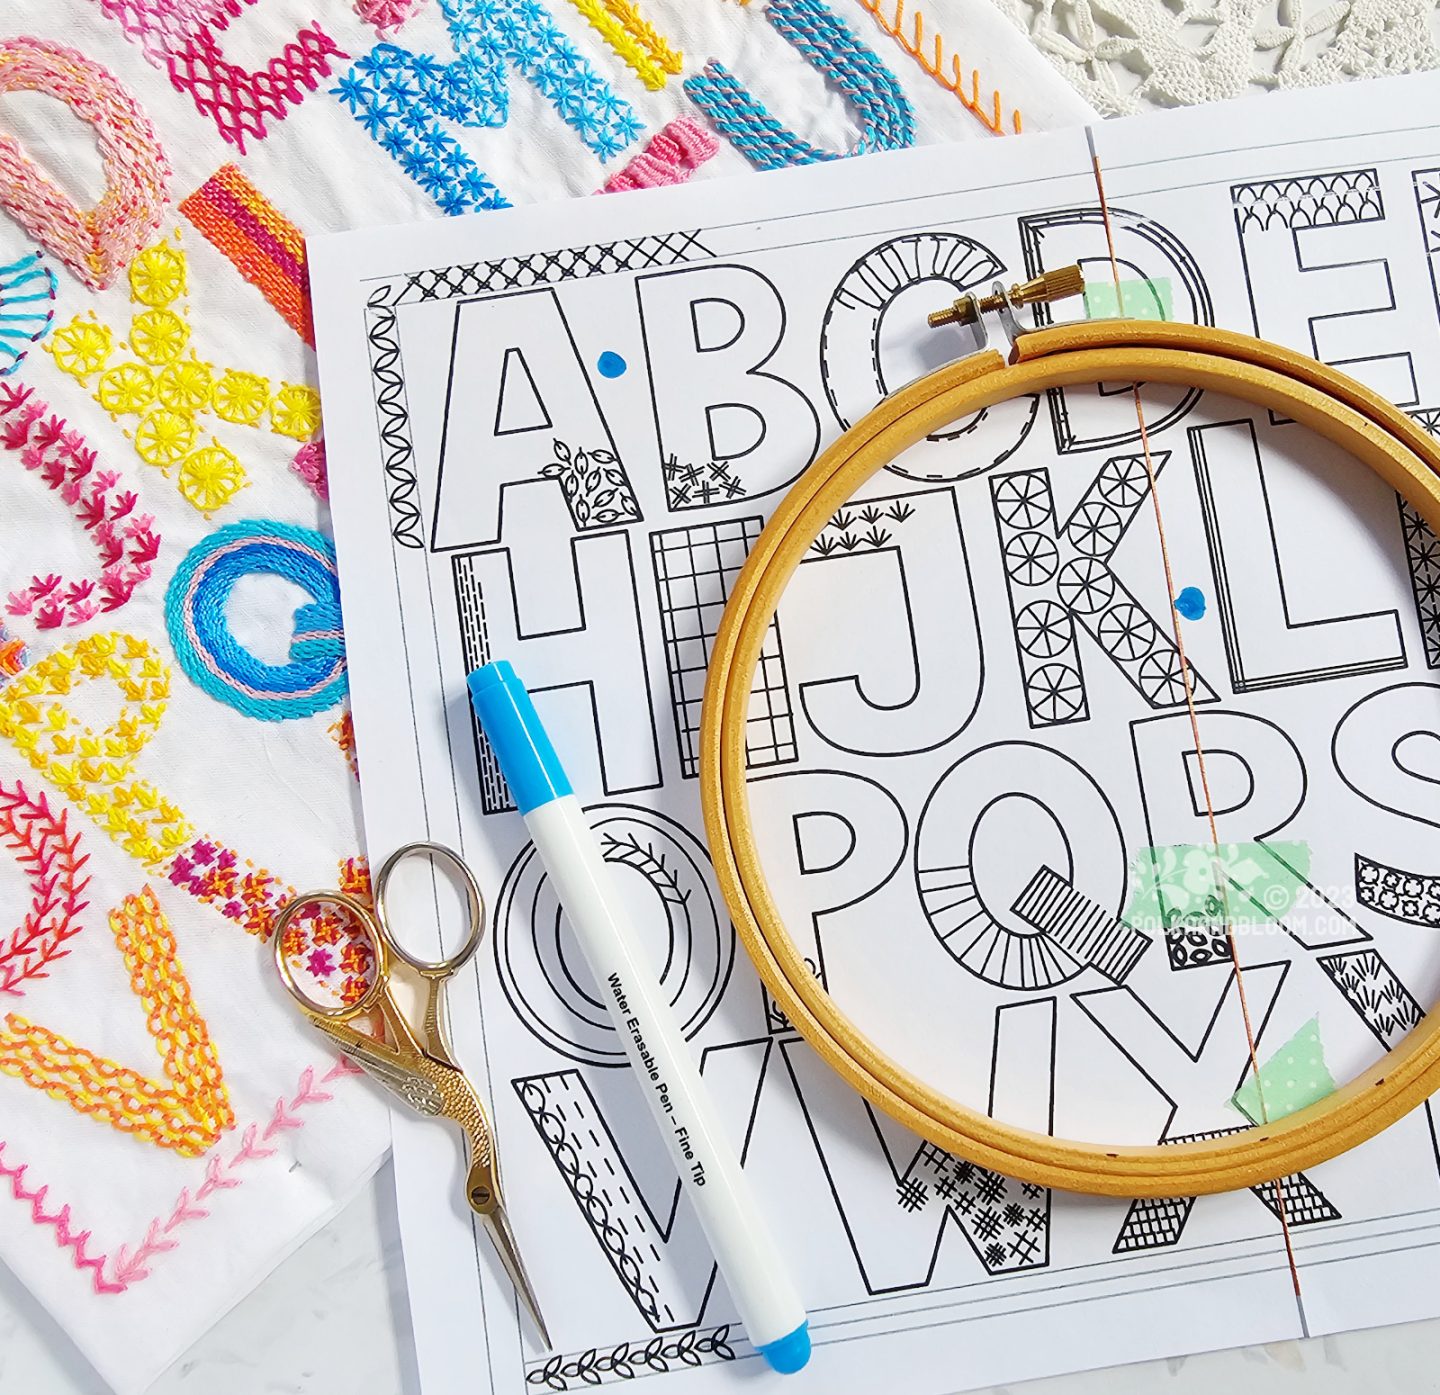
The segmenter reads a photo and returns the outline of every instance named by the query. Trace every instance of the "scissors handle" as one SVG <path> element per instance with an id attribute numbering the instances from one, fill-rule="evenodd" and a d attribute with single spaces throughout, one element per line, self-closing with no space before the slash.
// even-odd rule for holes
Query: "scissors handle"
<path id="1" fill-rule="evenodd" d="M 349 894 L 335 890 L 315 890 L 298 894 L 285 905 L 277 916 L 271 932 L 275 962 L 283 984 L 293 999 L 313 1021 L 342 1022 L 372 1011 L 386 991 L 389 974 L 389 950 L 393 947 L 369 908 Z M 375 963 L 372 978 L 364 993 L 356 1001 L 328 1006 L 313 1001 L 296 982 L 293 968 L 284 950 L 285 932 L 292 921 L 305 909 L 324 905 L 337 905 L 343 908 L 362 926 L 370 941 L 375 955 Z"/>
<path id="2" fill-rule="evenodd" d="M 375 917 L 392 953 L 417 973 L 431 981 L 451 977 L 473 957 L 483 935 L 485 924 L 485 904 L 478 882 L 468 865 L 451 849 L 438 843 L 419 841 L 401 845 L 386 859 L 374 881 Z M 425 960 L 410 953 L 392 930 L 388 909 L 388 895 L 392 878 L 401 863 L 411 857 L 423 857 L 446 864 L 465 893 L 468 922 L 466 938 L 455 952 L 436 961 Z"/>

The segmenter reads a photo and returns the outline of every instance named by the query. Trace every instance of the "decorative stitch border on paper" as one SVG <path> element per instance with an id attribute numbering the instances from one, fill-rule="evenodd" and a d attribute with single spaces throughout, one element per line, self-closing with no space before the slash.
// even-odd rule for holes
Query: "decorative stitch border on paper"
<path id="1" fill-rule="evenodd" d="M 409 549 L 423 549 L 417 482 L 413 467 L 413 448 L 410 432 L 408 406 L 398 334 L 395 283 L 381 283 L 372 290 L 366 303 L 366 337 L 369 351 L 374 397 L 391 517 L 391 535 L 395 542 Z"/>
<path id="2" fill-rule="evenodd" d="M 556 1392 L 589 1389 L 601 1384 L 736 1360 L 737 1354 L 729 1343 L 729 1324 L 722 1325 L 707 1331 L 690 1330 L 680 1334 L 661 1334 L 643 1341 L 621 1343 L 607 1350 L 592 1348 L 579 1353 L 552 1356 L 526 1368 L 526 1384 L 533 1389 Z"/>
<path id="3" fill-rule="evenodd" d="M 700 230 L 690 230 L 433 269 L 375 284 L 366 299 L 366 335 L 393 541 L 404 549 L 424 549 L 405 378 L 397 324 L 399 305 L 471 296 L 706 259 L 714 255 L 700 240 Z"/>
<path id="4" fill-rule="evenodd" d="M 713 253 L 700 242 L 700 230 L 678 230 L 669 233 L 554 250 L 501 259 L 426 270 L 409 275 L 396 303 L 405 303 L 485 294 L 500 290 L 519 289 L 623 271 L 661 267 L 713 257 Z"/>

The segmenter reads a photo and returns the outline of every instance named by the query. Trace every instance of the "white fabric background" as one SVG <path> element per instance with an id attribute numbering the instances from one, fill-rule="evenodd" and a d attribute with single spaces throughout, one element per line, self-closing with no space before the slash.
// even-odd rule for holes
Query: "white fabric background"
<path id="1" fill-rule="evenodd" d="M 410 1390 L 408 1327 L 388 1173 L 246 1299 L 245 1293 L 355 1190 L 383 1148 L 384 1118 L 369 1087 L 342 1080 L 333 1102 L 244 1185 L 217 1197 L 206 1219 L 129 1294 L 100 1300 L 0 1179 L 0 1363 L 0 1393 L 138 1390 L 236 1300 L 245 1299 L 157 1383 L 158 1392 Z M 1112 113 L 1437 65 L 1434 6 L 1414 0 L 1215 0 L 996 0 L 929 0 L 925 24 L 1023 112 L 1030 131 Z M 0 32 L 60 39 L 110 67 L 144 102 L 175 168 L 170 195 L 177 201 L 231 160 L 306 232 L 438 216 L 433 204 L 322 89 L 240 157 L 89 0 L 10 0 Z M 337 857 L 359 850 L 353 783 L 325 729 L 337 712 L 283 724 L 256 724 L 200 693 L 177 668 L 169 714 L 141 765 L 203 828 L 298 882 L 331 883 Z M 7 1078 L 0 1078 L 0 1134 L 75 1213 L 103 1251 L 135 1242 L 204 1167 L 136 1144 Z M 162 890 L 196 994 L 220 1047 L 240 1122 L 268 1109 L 308 1063 L 327 1059 L 281 998 L 253 939 L 180 893 Z M 132 454 L 118 426 L 38 351 L 16 376 L 36 388 L 137 484 L 165 539 L 155 577 L 113 621 L 165 649 L 163 587 L 184 552 L 214 525 L 254 516 L 324 527 L 324 511 L 287 469 L 295 443 L 260 432 L 229 432 L 253 485 L 208 524 Z M 1440 1323 L 1040 1383 L 1040 1393 L 1266 1391 L 1320 1395 L 1357 1388 L 1412 1390 L 1429 1384 L 1440 1349 Z M 846 104 L 764 23 L 762 0 L 645 0 L 644 11 L 686 54 L 686 76 L 718 56 L 803 137 L 837 151 L 854 139 Z M 154 1060 L 102 912 L 145 881 L 138 866 L 75 813 L 94 861 L 88 928 L 53 978 L 11 1008 L 137 1064 Z M 310 354 L 252 288 L 171 209 L 164 229 L 183 226 L 192 271 L 191 302 L 207 358 L 299 381 L 314 381 Z M 508 126 L 462 136 L 482 168 L 517 202 L 588 195 L 624 160 L 602 167 L 532 88 L 514 79 Z M 0 461 L 0 549 L 6 591 L 38 569 L 89 571 L 92 549 L 40 484 L 10 461 Z M 99 193 L 99 168 L 88 133 L 46 97 L 0 96 L 0 119 L 82 204 Z M 262 0 L 229 25 L 225 49 L 238 62 L 260 62 L 314 18 L 352 57 L 376 41 L 343 0 Z M 915 105 L 921 141 L 990 138 L 882 32 L 858 0 L 832 0 L 832 7 L 893 71 Z M 690 108 L 677 79 L 649 94 L 563 0 L 552 0 L 556 19 L 654 130 Z M 266 582 L 248 588 L 234 623 L 255 651 L 276 659 L 288 646 L 294 595 Z M 124 284 L 97 298 L 61 268 L 57 323 L 91 307 L 119 325 L 128 319 Z M 451 50 L 433 1 L 395 40 L 446 58 Z M 12 621 L 37 653 L 111 623 L 39 635 Z M 0 745 L 0 779 L 45 787 L 7 746 Z M 724 145 L 699 177 L 748 169 L 742 155 Z M 20 230 L 0 218 L 0 262 L 26 249 Z M 0 906 L 10 910 L 23 886 L 0 858 Z"/>
<path id="2" fill-rule="evenodd" d="M 119 1296 L 97 1296 L 67 1250 L 0 1178 L 0 1257 L 27 1290 L 17 1328 L 0 1308 L 0 1390 L 96 1388 L 85 1362 L 121 1392 L 139 1391 L 351 1195 L 378 1161 L 386 1141 L 385 1115 L 372 1088 L 349 1079 L 325 1086 L 336 1099 L 308 1112 L 305 1128 L 280 1132 L 275 1156 L 246 1167 L 243 1182 L 206 1199 L 207 1216 L 181 1224 L 176 1248 L 154 1257 L 150 1277 Z M 173 167 L 172 205 L 231 161 L 306 233 L 440 216 L 435 205 L 327 91 L 377 37 L 342 0 L 261 0 L 239 11 L 222 34 L 227 59 L 255 67 L 315 20 L 351 58 L 242 156 L 92 0 L 11 0 L 0 33 L 60 40 L 107 67 L 142 101 Z M 292 1097 L 303 1067 L 332 1059 L 281 993 L 263 947 L 217 913 L 151 876 L 75 810 L 92 862 L 89 918 L 69 957 L 12 1008 L 93 1049 L 157 1073 L 159 1064 L 104 918 L 106 910 L 149 880 L 168 912 L 195 995 L 220 1051 L 239 1125 L 270 1118 L 277 1097 Z M 327 729 L 340 710 L 282 723 L 257 722 L 207 696 L 174 665 L 169 711 L 138 765 L 199 827 L 298 886 L 335 884 L 337 859 L 361 851 L 353 780 Z M 38 632 L 29 618 L 9 621 L 38 657 L 82 634 L 116 629 L 143 636 L 169 657 L 163 611 L 165 587 L 185 553 L 218 525 L 251 518 L 326 527 L 325 510 L 288 468 L 296 443 L 278 435 L 201 420 L 241 457 L 252 483 L 207 522 L 159 472 L 135 459 L 124 429 L 40 349 L 7 381 L 28 383 L 129 480 L 164 537 L 154 576 L 120 612 L 73 629 Z M 135 1141 L 8 1077 L 0 1077 L 0 1159 L 28 1165 L 24 1186 L 48 1185 L 46 1209 L 70 1204 L 74 1229 L 91 1230 L 87 1253 L 114 1256 L 203 1182 L 206 1165 Z M 552 16 L 646 123 L 633 148 L 603 166 L 533 86 L 511 74 L 509 122 L 501 129 L 463 132 L 463 146 L 514 203 L 589 195 L 671 118 L 697 114 L 676 77 L 660 92 L 647 92 L 567 0 L 552 0 Z M 856 128 L 843 98 L 767 24 L 761 0 L 645 0 L 642 11 L 686 56 L 684 77 L 718 57 L 805 140 L 838 152 L 853 144 Z M 314 384 L 313 356 L 270 306 L 171 206 L 160 234 L 180 233 L 189 263 L 189 302 L 198 353 L 211 363 Z M 989 91 L 997 86 L 1031 131 L 1091 118 L 1093 112 L 986 0 L 938 0 L 926 13 Z M 0 455 L 0 594 L 40 572 L 93 573 L 93 546 L 49 490 L 11 454 Z M 89 130 L 48 96 L 0 94 L 0 122 L 83 208 L 97 200 L 103 179 Z M 895 74 L 914 106 L 919 142 L 994 138 L 883 31 L 858 0 L 833 0 L 832 7 Z M 295 589 L 268 579 L 237 592 L 232 625 L 255 653 L 278 663 L 291 641 Z M 59 276 L 56 325 L 92 311 L 123 334 L 131 313 L 125 276 L 98 295 L 53 261 Z M 444 60 L 453 54 L 439 7 L 430 0 L 393 40 Z M 34 1324 L 66 1376 L 17 1373 L 11 1351 L 34 1349 L 14 1334 Z M 0 743 L 0 778 L 47 788 L 6 743 Z M 698 177 L 744 172 L 748 161 L 724 141 Z M 0 218 L 0 264 L 30 249 L 20 228 Z M 15 910 L 25 884 L 0 857 L 0 908 Z M 343 1280 L 303 1304 L 313 1313 L 350 1300 Z M 70 700 L 104 722 L 108 696 L 99 686 Z M 312 1358 L 300 1356 L 280 1384 L 303 1379 Z M 264 1338 L 243 1341 L 240 1356 L 263 1357 Z M 335 1367 L 313 1389 L 338 1389 Z M 234 1388 L 258 1389 L 265 1378 L 253 1373 Z M 344 1360 L 332 1340 L 313 1349 Z M 228 1157 L 239 1143 L 233 1132 L 219 1146 Z M 362 1323 L 366 1341 L 386 1325 Z M 59 1349 L 69 1336 L 84 1358 Z"/>

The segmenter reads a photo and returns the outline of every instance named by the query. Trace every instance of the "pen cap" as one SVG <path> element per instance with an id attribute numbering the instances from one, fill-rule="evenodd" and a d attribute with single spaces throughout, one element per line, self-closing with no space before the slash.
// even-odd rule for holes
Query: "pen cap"
<path id="1" fill-rule="evenodd" d="M 498 660 L 479 667 L 467 677 L 472 706 L 493 750 L 521 815 L 572 792 L 571 784 L 540 720 L 529 693 L 508 661 Z"/>

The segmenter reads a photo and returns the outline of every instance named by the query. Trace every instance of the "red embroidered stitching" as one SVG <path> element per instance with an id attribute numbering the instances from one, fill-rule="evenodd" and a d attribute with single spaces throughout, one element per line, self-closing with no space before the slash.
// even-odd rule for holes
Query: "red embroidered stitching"
<path id="1" fill-rule="evenodd" d="M 295 895 L 295 890 L 263 868 L 241 872 L 239 854 L 211 839 L 200 837 L 175 856 L 166 873 L 171 884 L 186 890 L 204 904 L 214 905 L 223 915 L 241 925 L 249 933 L 264 939 L 268 938 L 273 921 L 287 900 Z"/>
<path id="2" fill-rule="evenodd" d="M 179 209 L 263 296 L 309 346 L 314 347 L 305 240 L 299 227 L 274 206 L 234 164 L 227 164 L 179 204 Z"/>
<path id="3" fill-rule="evenodd" d="M 12 852 L 28 880 L 31 893 L 30 910 L 7 942 L 0 939 L 0 994 L 21 996 L 20 985 L 29 979 L 46 977 L 47 966 L 70 952 L 64 944 L 83 929 L 77 918 L 89 903 L 81 899 L 90 879 L 81 875 L 89 855 L 78 855 L 81 834 L 68 832 L 66 810 L 54 816 L 43 794 L 33 799 L 19 782 L 8 788 L 0 782 L 0 841 Z"/>
<path id="4" fill-rule="evenodd" d="M 173 88 L 190 97 L 199 113 L 212 118 L 222 138 L 244 151 L 249 135 L 262 140 L 269 134 L 264 119 L 280 121 L 331 73 L 331 60 L 349 57 L 316 24 L 303 28 L 261 69 L 249 70 L 225 60 L 215 36 L 258 0 L 206 0 L 205 4 L 176 5 L 173 0 L 97 0 L 106 17 L 118 22 L 128 38 L 138 41 L 147 60 L 165 71 Z"/>
<path id="5" fill-rule="evenodd" d="M 275 914 L 295 891 L 276 875 L 245 861 L 232 849 L 199 834 L 185 813 L 148 781 L 134 777 L 134 762 L 162 721 L 169 695 L 170 671 L 152 645 L 134 635 L 87 635 L 31 664 L 0 689 L 0 737 L 12 743 L 26 760 L 112 839 L 148 868 L 261 938 L 268 937 Z M 101 677 L 113 684 L 122 699 L 119 717 L 97 735 L 64 706 L 76 686 Z"/>
<path id="6" fill-rule="evenodd" d="M 9 595 L 6 609 L 13 615 L 33 615 L 39 629 L 86 623 L 98 614 L 116 611 L 129 601 L 137 586 L 149 579 L 161 543 L 152 516 L 134 513 L 138 498 L 134 491 L 117 491 L 122 478 L 117 471 L 96 471 L 97 452 L 64 419 L 52 413 L 28 386 L 0 385 L 0 446 L 19 453 L 21 465 L 38 475 L 70 508 L 97 548 L 102 568 L 98 581 L 88 579 L 66 583 L 59 574 L 33 578 L 29 586 Z"/>
<path id="7" fill-rule="evenodd" d="M 0 1139 L 0 1177 L 8 1178 L 14 1199 L 28 1203 L 33 1224 L 54 1227 L 58 1246 L 72 1250 L 75 1269 L 89 1271 L 96 1294 L 116 1295 L 150 1276 L 149 1262 L 157 1256 L 174 1250 L 180 1242 L 170 1236 L 178 1226 L 209 1217 L 210 1213 L 203 1205 L 215 1192 L 240 1186 L 245 1178 L 230 1175 L 235 1167 L 272 1156 L 278 1150 L 258 1146 L 259 1123 L 250 1123 L 243 1132 L 240 1146 L 227 1163 L 218 1152 L 207 1158 L 204 1183 L 193 1193 L 183 1187 L 167 1220 L 152 1219 L 140 1244 L 132 1251 L 125 1245 L 117 1249 L 110 1279 L 103 1274 L 109 1254 L 96 1256 L 85 1253 L 92 1232 L 72 1232 L 70 1205 L 50 1214 L 43 1209 L 48 1185 L 30 1191 L 23 1183 L 28 1164 L 9 1165 L 3 1155 L 8 1143 Z M 314 1088 L 314 1068 L 307 1067 L 300 1077 L 296 1094 L 289 1104 L 290 1111 L 327 1102 L 333 1098 L 329 1092 Z M 324 1085 L 345 1076 L 364 1073 L 343 1057 L 320 1080 Z M 276 1104 L 276 1114 L 286 1112 L 284 1096 Z M 302 1127 L 305 1121 L 300 1119 L 288 1127 Z M 273 1116 L 266 1138 L 274 1126 Z"/>
<path id="8" fill-rule="evenodd" d="M 717 153 L 719 146 L 716 137 L 693 119 L 682 117 L 671 121 L 648 142 L 644 149 L 606 182 L 599 192 L 606 193 L 676 184 L 687 181 L 698 168 Z"/>
<path id="9" fill-rule="evenodd" d="M 295 1096 L 288 1103 L 283 1096 L 278 1100 L 262 1136 L 258 1122 L 246 1126 L 239 1147 L 227 1162 L 217 1151 L 208 1158 L 204 1183 L 192 1194 L 183 1187 L 167 1219 L 152 1218 L 144 1239 L 132 1252 L 124 1245 L 116 1253 L 109 1287 L 99 1291 L 120 1292 L 150 1276 L 149 1263 L 159 1255 L 175 1250 L 180 1241 L 171 1237 L 174 1230 L 190 1221 L 204 1219 L 211 1213 L 203 1206 L 216 1191 L 232 1189 L 242 1184 L 245 1178 L 231 1175 L 234 1168 L 272 1156 L 278 1150 L 261 1146 L 260 1139 L 269 1140 L 275 1133 L 303 1127 L 306 1121 L 292 1111 L 328 1102 L 334 1097 L 328 1092 L 315 1087 L 314 1068 L 307 1067 L 300 1077 Z M 344 1076 L 363 1073 L 360 1068 L 341 1057 L 320 1081 L 324 1085 Z"/>
<path id="10" fill-rule="evenodd" d="M 373 904 L 373 895 L 368 860 L 365 855 L 347 857 L 339 862 L 340 889 L 355 898 L 368 907 Z"/>
<path id="11" fill-rule="evenodd" d="M 292 920 L 285 933 L 281 951 L 288 962 L 318 989 L 322 1000 L 328 992 L 344 1003 L 354 1002 L 367 991 L 375 968 L 374 953 L 363 926 L 350 915 L 333 906 L 313 908 Z M 346 858 L 339 861 L 339 889 L 369 907 L 373 903 L 368 862 L 364 856 Z"/>

